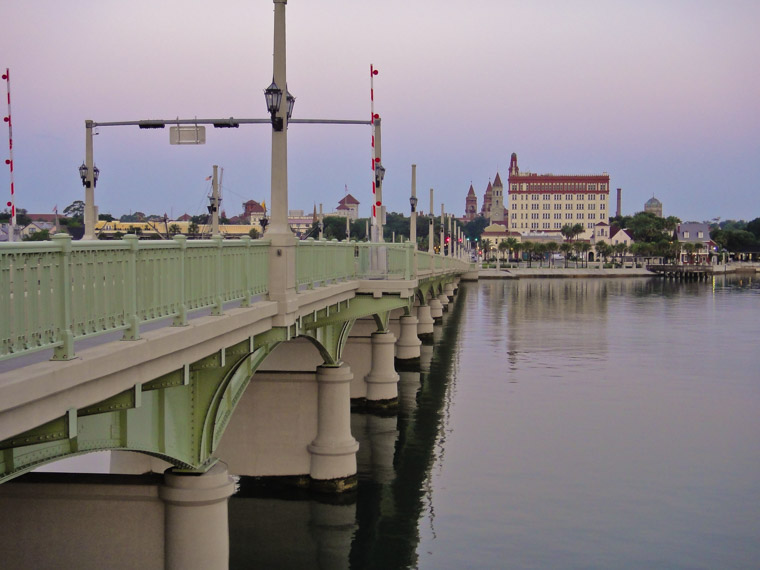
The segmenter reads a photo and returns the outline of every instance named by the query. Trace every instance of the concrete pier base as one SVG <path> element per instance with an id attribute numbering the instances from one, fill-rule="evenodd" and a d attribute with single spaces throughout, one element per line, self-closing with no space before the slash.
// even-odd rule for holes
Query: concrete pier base
<path id="1" fill-rule="evenodd" d="M 418 320 L 417 331 L 417 336 L 424 342 L 432 339 L 434 328 L 434 320 L 431 314 L 431 307 L 428 305 L 420 305 L 417 309 L 417 316 Z"/>
<path id="2" fill-rule="evenodd" d="M 316 488 L 333 492 L 341 492 L 355 487 L 357 441 L 351 436 L 350 415 L 350 385 L 353 375 L 348 365 L 344 364 L 338 367 L 318 366 L 316 375 L 318 386 L 318 419 L 317 436 L 308 447 L 311 458 L 310 476 L 313 484 Z"/>
<path id="3" fill-rule="evenodd" d="M 453 283 L 445 283 L 443 292 L 451 302 L 455 294 L 455 290 L 454 285 Z"/>
<path id="4" fill-rule="evenodd" d="M 393 334 L 389 332 L 376 332 L 371 335 L 372 359 L 372 367 L 370 373 L 364 378 L 367 385 L 367 406 L 377 408 L 395 407 L 398 402 L 398 375 L 395 370 L 394 363 L 394 347 L 396 340 Z"/>
<path id="5" fill-rule="evenodd" d="M 234 492 L 235 486 L 224 464 L 218 463 L 206 473 L 200 475 L 196 474 L 179 473 L 173 468 L 168 470 L 164 477 L 164 483 L 159 489 L 159 496 L 165 504 L 165 568 L 173 570 L 216 568 L 227 568 L 229 564 L 228 499 Z"/>
<path id="6" fill-rule="evenodd" d="M 442 310 L 444 311 L 448 310 L 449 301 L 450 301 L 448 296 L 444 293 L 442 293 L 438 298 L 442 306 Z"/>
<path id="7" fill-rule="evenodd" d="M 396 359 L 402 365 L 407 366 L 416 362 L 420 356 L 420 347 L 422 343 L 417 334 L 418 326 L 418 319 L 414 316 L 403 316 L 399 319 L 400 329 L 400 335 L 396 344 Z"/>
<path id="8" fill-rule="evenodd" d="M 430 310 L 431 315 L 435 323 L 439 323 L 442 319 L 443 313 L 443 305 L 440 300 L 440 299 L 436 297 L 431 299 L 428 303 Z"/>

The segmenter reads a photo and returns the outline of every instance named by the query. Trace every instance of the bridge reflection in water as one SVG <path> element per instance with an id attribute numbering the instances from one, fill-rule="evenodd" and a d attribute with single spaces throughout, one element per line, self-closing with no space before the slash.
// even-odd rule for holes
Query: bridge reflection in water
<path id="1" fill-rule="evenodd" d="M 319 495 L 290 486 L 241 479 L 241 492 L 230 500 L 230 568 L 295 568 L 339 569 L 344 568 L 412 568 L 416 566 L 419 525 L 425 511 L 430 511 L 428 478 L 436 459 L 443 453 L 445 444 L 444 425 L 452 391 L 450 370 L 453 365 L 463 301 L 459 299 L 444 316 L 441 326 L 436 326 L 430 343 L 423 344 L 418 369 L 399 371 L 399 405 L 397 415 L 355 412 L 351 416 L 352 432 L 361 445 L 357 457 L 359 484 L 356 492 L 342 496 Z M 461 288 L 456 297 L 467 293 Z"/>

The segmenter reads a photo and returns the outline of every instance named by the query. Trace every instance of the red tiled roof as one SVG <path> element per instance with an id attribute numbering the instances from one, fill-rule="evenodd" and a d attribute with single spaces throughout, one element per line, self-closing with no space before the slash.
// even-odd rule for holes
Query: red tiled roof
<path id="1" fill-rule="evenodd" d="M 338 204 L 343 205 L 354 204 L 358 205 L 360 202 L 354 197 L 350 194 L 348 194 L 338 202 L 340 203 Z"/>

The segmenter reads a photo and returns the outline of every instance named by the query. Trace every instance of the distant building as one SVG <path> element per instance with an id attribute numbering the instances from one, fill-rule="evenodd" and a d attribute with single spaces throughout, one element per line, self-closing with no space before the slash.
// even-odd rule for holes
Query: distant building
<path id="1" fill-rule="evenodd" d="M 358 209 L 360 202 L 350 194 L 348 194 L 340 200 L 335 212 L 330 215 L 346 217 L 352 220 L 358 219 L 359 213 Z"/>
<path id="2" fill-rule="evenodd" d="M 504 207 L 504 197 L 503 186 L 498 172 L 497 172 L 492 189 L 492 199 L 490 217 L 490 222 L 493 224 L 499 224 L 505 221 L 505 218 L 507 213 Z"/>
<path id="3" fill-rule="evenodd" d="M 589 239 L 595 235 L 595 226 L 600 222 L 608 223 L 609 218 L 609 198 L 610 178 L 608 173 L 584 175 L 561 175 L 520 172 L 517 162 L 517 154 L 513 153 L 510 160 L 508 197 L 509 223 L 510 230 L 522 233 L 531 232 L 559 233 L 563 226 L 568 225 L 582 224 L 586 231 L 580 238 Z"/>
<path id="4" fill-rule="evenodd" d="M 662 203 L 657 199 L 654 196 L 647 201 L 644 206 L 644 212 L 650 213 L 656 216 L 661 218 L 663 217 L 662 210 Z"/>
<path id="5" fill-rule="evenodd" d="M 248 200 L 242 204 L 244 211 L 240 217 L 247 223 L 252 224 L 258 224 L 261 219 L 266 216 L 266 205 L 253 200 Z"/>
<path id="6" fill-rule="evenodd" d="M 627 229 L 619 228 L 615 226 L 610 228 L 610 232 L 609 241 L 610 245 L 616 245 L 622 243 L 629 247 L 634 243 L 634 239 Z"/>
<path id="7" fill-rule="evenodd" d="M 681 245 L 681 249 L 679 259 L 679 263 L 705 263 L 709 261 L 710 257 L 715 251 L 716 243 L 712 241 L 710 235 L 709 224 L 701 222 L 686 222 L 677 225 L 673 236 Z M 695 245 L 694 254 L 690 253 L 683 247 L 686 243 Z"/>
<path id="8" fill-rule="evenodd" d="M 484 195 L 483 203 L 481 208 L 480 215 L 490 220 L 492 203 L 493 191 L 493 187 L 490 179 Z"/>
<path id="9" fill-rule="evenodd" d="M 466 223 L 475 219 L 477 215 L 477 197 L 473 187 L 471 183 L 466 198 L 465 214 L 463 219 Z"/>

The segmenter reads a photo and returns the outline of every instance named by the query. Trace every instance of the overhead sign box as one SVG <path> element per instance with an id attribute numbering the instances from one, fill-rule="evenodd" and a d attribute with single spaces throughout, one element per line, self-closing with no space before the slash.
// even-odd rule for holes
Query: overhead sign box
<path id="1" fill-rule="evenodd" d="M 206 139 L 205 126 L 191 126 L 182 125 L 170 127 L 170 144 L 205 144 Z"/>

